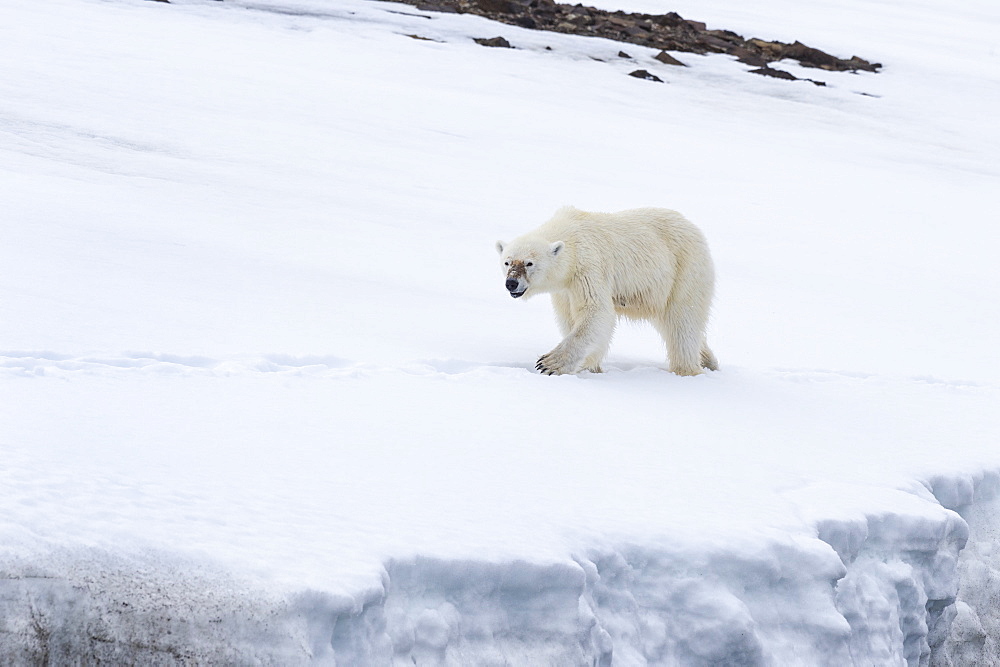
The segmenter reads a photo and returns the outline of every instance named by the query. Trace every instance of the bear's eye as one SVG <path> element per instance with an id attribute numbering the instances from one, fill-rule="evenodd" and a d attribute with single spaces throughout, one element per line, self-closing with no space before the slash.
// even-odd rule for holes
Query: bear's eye
<path id="1" fill-rule="evenodd" d="M 526 262 L 525 266 L 528 267 L 532 267 L 533 265 L 533 263 L 529 261 L 530 262 Z"/>
<path id="2" fill-rule="evenodd" d="M 504 266 L 509 266 L 510 264 L 510 262 L 509 261 L 505 261 L 504 264 Z"/>

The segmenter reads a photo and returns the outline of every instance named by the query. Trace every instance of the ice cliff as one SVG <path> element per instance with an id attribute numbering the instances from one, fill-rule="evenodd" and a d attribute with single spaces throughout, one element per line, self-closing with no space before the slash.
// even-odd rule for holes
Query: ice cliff
<path id="1" fill-rule="evenodd" d="M 578 554 L 563 563 L 497 562 L 419 558 L 386 562 L 381 586 L 352 597 L 305 590 L 283 595 L 256 590 L 220 570 L 151 553 L 131 559 L 105 552 L 53 552 L 42 558 L 6 561 L 0 575 L 0 657 L 5 664 L 52 664 L 122 662 L 151 664 L 218 663 L 381 665 L 858 665 L 957 666 L 994 664 L 1000 632 L 1000 547 L 1000 472 L 986 475 L 936 478 L 924 489 L 896 492 L 910 498 L 894 498 L 895 511 L 819 522 L 816 539 L 778 539 L 757 551 L 735 552 L 725 544 L 701 553 L 679 553 L 668 545 L 633 545 Z"/>

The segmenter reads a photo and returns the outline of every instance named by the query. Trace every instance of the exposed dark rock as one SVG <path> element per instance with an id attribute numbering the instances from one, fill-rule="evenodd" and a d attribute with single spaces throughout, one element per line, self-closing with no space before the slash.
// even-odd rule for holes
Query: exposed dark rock
<path id="1" fill-rule="evenodd" d="M 499 13 L 506 14 L 518 14 L 522 8 L 520 4 L 510 0 L 473 0 L 474 7 L 485 14 Z"/>
<path id="2" fill-rule="evenodd" d="M 756 67 L 763 67 L 767 65 L 769 61 L 761 55 L 744 48 L 739 48 L 730 53 L 735 56 L 739 62 Z"/>
<path id="3" fill-rule="evenodd" d="M 557 4 L 552 0 L 396 0 L 425 10 L 470 13 L 501 22 L 535 29 L 598 37 L 664 50 L 701 54 L 722 53 L 733 55 L 741 62 L 762 69 L 769 69 L 766 65 L 786 58 L 798 61 L 801 65 L 832 71 L 878 71 L 882 66 L 856 56 L 846 59 L 836 57 L 797 41 L 791 44 L 753 38 L 747 39 L 732 31 L 707 28 L 706 23 L 685 19 L 673 12 L 661 15 L 605 11 L 582 5 Z"/>
<path id="4" fill-rule="evenodd" d="M 826 87 L 826 82 L 816 80 L 807 78 L 800 78 L 795 76 L 789 72 L 782 70 L 777 70 L 765 65 L 764 67 L 750 71 L 750 73 L 787 80 L 807 81 L 821 87 Z"/>
<path id="5" fill-rule="evenodd" d="M 750 73 L 782 79 L 789 80 L 797 80 L 799 79 L 787 71 L 775 69 L 766 66 L 755 70 L 751 70 Z"/>
<path id="6" fill-rule="evenodd" d="M 631 56 L 627 53 L 623 51 L 619 51 L 618 56 L 618 57 L 627 59 L 631 59 Z"/>
<path id="7" fill-rule="evenodd" d="M 847 68 L 852 71 L 863 70 L 875 72 L 882 67 L 881 63 L 877 63 L 873 64 L 855 55 L 843 62 L 850 66 Z"/>
<path id="8" fill-rule="evenodd" d="M 415 2 L 410 4 L 416 5 L 416 8 L 425 11 L 431 11 L 443 13 L 458 13 L 459 10 L 453 6 L 436 2 Z"/>
<path id="9" fill-rule="evenodd" d="M 478 38 L 474 39 L 475 42 L 481 45 L 489 47 L 513 48 L 509 42 L 501 36 L 490 38 Z"/>
<path id="10" fill-rule="evenodd" d="M 629 73 L 629 77 L 630 76 L 647 80 L 659 82 L 663 82 L 663 80 L 643 69 L 639 69 Z"/>
<path id="11" fill-rule="evenodd" d="M 665 51 L 662 51 L 654 57 L 654 59 L 664 64 L 678 66 L 686 66 L 685 64 L 671 55 Z"/>

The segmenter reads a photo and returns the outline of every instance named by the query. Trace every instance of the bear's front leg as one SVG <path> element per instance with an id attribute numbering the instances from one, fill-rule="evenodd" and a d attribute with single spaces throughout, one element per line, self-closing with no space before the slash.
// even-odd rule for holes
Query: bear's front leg
<path id="1" fill-rule="evenodd" d="M 576 372 L 580 364 L 582 355 L 573 353 L 561 343 L 561 344 L 548 353 L 540 357 L 536 364 L 536 369 L 542 373 L 548 375 L 570 374 Z"/>
<path id="2" fill-rule="evenodd" d="M 591 356 L 602 357 L 613 333 L 616 317 L 612 308 L 590 307 L 577 315 L 577 324 L 565 339 L 550 352 L 540 357 L 535 368 L 544 374 L 551 375 L 567 374 L 579 372 L 584 361 Z M 592 354 L 599 351 L 598 355 Z"/>

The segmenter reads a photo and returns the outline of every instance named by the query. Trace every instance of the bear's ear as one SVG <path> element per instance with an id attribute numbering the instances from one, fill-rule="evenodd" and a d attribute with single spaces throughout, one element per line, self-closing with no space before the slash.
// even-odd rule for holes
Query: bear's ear
<path id="1" fill-rule="evenodd" d="M 565 246 L 564 242 L 561 241 L 557 241 L 550 244 L 550 254 L 555 257 Z"/>
<path id="2" fill-rule="evenodd" d="M 504 244 L 503 242 L 498 240 L 495 245 L 496 249 L 499 254 L 502 254 L 504 250 Z"/>

